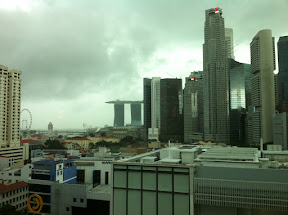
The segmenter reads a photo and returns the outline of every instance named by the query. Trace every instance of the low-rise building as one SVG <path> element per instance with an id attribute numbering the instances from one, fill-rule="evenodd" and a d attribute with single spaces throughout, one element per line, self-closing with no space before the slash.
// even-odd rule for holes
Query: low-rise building
<path id="1" fill-rule="evenodd" d="M 21 161 L 29 159 L 29 144 L 27 143 L 25 143 L 15 147 L 10 147 L 0 148 L 0 156 L 10 157 L 13 158 L 14 163 L 17 163 Z"/>
<path id="2" fill-rule="evenodd" d="M 33 164 L 27 164 L 17 168 L 12 168 L 12 166 L 8 168 L 4 169 L 0 171 L 0 180 L 7 181 L 10 183 L 16 183 L 21 181 L 28 182 L 28 181 L 31 176 Z"/>
<path id="3" fill-rule="evenodd" d="M 34 166 L 32 170 L 32 176 L 30 181 L 29 179 L 29 195 L 37 194 L 41 196 L 43 200 L 43 207 L 41 213 L 49 214 L 53 214 L 52 212 L 53 208 L 53 204 L 51 204 L 51 197 L 52 199 L 51 192 L 52 188 L 51 187 L 54 183 L 61 184 L 72 184 L 76 183 L 76 167 L 74 165 L 72 160 L 58 160 L 60 161 L 52 160 L 44 160 L 40 161 L 34 162 Z"/>
<path id="4" fill-rule="evenodd" d="M 267 158 L 263 157 L 261 152 L 256 148 L 243 148 L 233 147 L 211 146 L 182 145 L 174 147 L 162 149 L 141 154 L 112 163 L 112 194 L 110 206 L 111 215 L 139 214 L 146 215 L 154 215 L 158 214 L 173 215 L 184 215 L 182 214 L 197 215 L 220 214 L 222 215 L 271 214 L 283 215 L 288 213 L 288 168 L 287 161 L 271 161 Z"/>
<path id="5" fill-rule="evenodd" d="M 77 183 L 90 184 L 92 184 L 94 188 L 95 187 L 101 184 L 105 184 L 108 185 L 109 183 L 109 178 L 111 170 L 111 166 L 110 162 L 114 160 L 113 159 L 109 159 L 101 158 L 103 159 L 98 159 L 91 157 L 93 158 L 90 158 L 75 160 L 75 164 L 77 168 Z"/>
<path id="6" fill-rule="evenodd" d="M 120 151 L 122 153 L 128 153 L 137 154 L 141 154 L 147 152 L 147 148 L 120 148 L 119 152 Z"/>
<path id="7" fill-rule="evenodd" d="M 89 143 L 93 142 L 89 139 L 85 137 L 81 137 L 83 138 L 70 138 L 65 141 L 73 144 L 78 145 L 82 148 L 84 149 L 88 149 L 89 147 Z M 74 148 L 73 146 L 72 148 Z"/>
<path id="8" fill-rule="evenodd" d="M 4 184 L 2 184 L 6 181 L 0 180 L 1 181 L 0 186 L 0 207 L 5 206 L 3 205 L 9 204 L 15 207 L 17 211 L 25 211 L 27 207 L 28 193 L 28 183 L 21 181 L 16 183 Z"/>
<path id="9" fill-rule="evenodd" d="M 101 136 L 97 137 L 88 137 L 88 140 L 89 138 L 92 142 L 92 143 L 96 144 L 95 143 L 103 141 L 109 142 L 116 143 L 120 142 L 120 138 L 112 136 Z"/>

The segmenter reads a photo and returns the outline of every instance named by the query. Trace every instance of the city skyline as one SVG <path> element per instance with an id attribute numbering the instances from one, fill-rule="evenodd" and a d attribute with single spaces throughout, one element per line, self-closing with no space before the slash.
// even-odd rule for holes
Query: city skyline
<path id="1" fill-rule="evenodd" d="M 22 77 L 22 100 L 21 109 L 27 108 L 32 112 L 33 118 L 32 129 L 45 129 L 51 120 L 55 129 L 74 128 L 81 128 L 83 122 L 96 126 L 113 125 L 113 106 L 104 103 L 108 100 L 143 100 L 143 78 L 159 77 L 164 78 L 180 78 L 185 79 L 192 71 L 203 70 L 202 47 L 204 40 L 204 34 L 205 10 L 218 7 L 222 9 L 226 28 L 232 28 L 234 33 L 234 50 L 235 60 L 244 63 L 250 63 L 250 42 L 257 32 L 263 29 L 271 29 L 277 43 L 280 36 L 288 36 L 288 30 L 285 31 L 288 5 L 288 1 L 232 1 L 204 1 L 200 3 L 195 3 L 188 1 L 168 1 L 162 2 L 134 1 L 103 1 L 79 2 L 63 1 L 59 2 L 53 1 L 7 1 L 1 0 L 0 5 L 0 25 L 6 28 L 0 36 L 2 51 L 0 57 L 0 64 L 15 69 L 23 71 Z M 130 108 L 125 108 L 125 115 L 129 116 Z M 176 10 L 178 15 L 172 15 Z M 130 122 L 129 117 L 125 121 Z M 278 63 L 276 54 L 276 65 Z"/>

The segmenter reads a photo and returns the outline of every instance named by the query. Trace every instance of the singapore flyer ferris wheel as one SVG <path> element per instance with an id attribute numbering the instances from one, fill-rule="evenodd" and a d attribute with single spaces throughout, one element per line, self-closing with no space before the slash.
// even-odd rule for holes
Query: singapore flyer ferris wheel
<path id="1" fill-rule="evenodd" d="M 32 125 L 32 115 L 30 111 L 31 110 L 24 108 L 26 109 L 23 109 L 22 108 L 20 117 L 21 121 L 20 119 L 21 127 L 20 126 L 21 130 L 30 130 Z"/>

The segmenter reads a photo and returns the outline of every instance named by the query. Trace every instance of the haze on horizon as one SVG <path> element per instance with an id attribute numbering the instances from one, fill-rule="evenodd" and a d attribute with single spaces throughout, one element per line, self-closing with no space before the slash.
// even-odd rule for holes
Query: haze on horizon
<path id="1" fill-rule="evenodd" d="M 280 36 L 288 35 L 287 23 L 288 17 L 288 1 L 284 0 L 213 0 L 192 1 L 188 0 L 167 0 L 163 1 L 141 0 L 91 0 L 87 1 L 65 0 L 0 0 L 0 12 L 1 40 L 0 64 L 23 71 L 22 77 L 22 104 L 21 109 L 26 108 L 30 110 L 33 116 L 32 129 L 47 129 L 47 125 L 51 120 L 55 129 L 76 128 L 82 128 L 83 122 L 95 126 L 113 125 L 114 107 L 104 102 L 114 100 L 143 100 L 143 77 L 181 78 L 184 80 L 192 71 L 202 70 L 202 47 L 204 40 L 205 9 L 218 7 L 222 8 L 226 28 L 232 28 L 234 32 L 235 59 L 240 62 L 250 63 L 250 43 L 257 32 L 263 29 L 271 29 L 277 43 Z M 126 105 L 126 123 L 130 122 L 130 109 Z"/>

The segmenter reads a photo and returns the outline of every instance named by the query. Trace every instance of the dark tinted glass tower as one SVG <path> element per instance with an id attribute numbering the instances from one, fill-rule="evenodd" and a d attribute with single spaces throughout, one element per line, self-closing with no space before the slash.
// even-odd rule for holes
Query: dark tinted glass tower
<path id="1" fill-rule="evenodd" d="M 160 116 L 161 120 L 160 125 L 160 141 L 166 142 L 169 140 L 179 142 L 183 142 L 183 102 L 182 83 L 182 79 L 161 79 L 160 84 Z"/>
<path id="2" fill-rule="evenodd" d="M 229 143 L 230 139 L 229 126 L 229 84 L 228 61 L 227 46 L 226 48 L 224 19 L 222 16 L 222 10 L 219 8 L 214 8 L 206 10 L 205 31 L 205 41 L 203 45 L 203 69 L 204 83 L 203 87 L 204 103 L 204 138 L 207 142 L 208 140 L 225 143 Z"/>
<path id="3" fill-rule="evenodd" d="M 285 37 L 280 37 L 278 43 L 277 42 L 278 48 L 278 54 L 279 70 L 277 83 L 278 87 L 278 104 L 279 104 L 277 109 L 281 112 L 288 112 L 288 36 L 283 36 Z"/>
<path id="4" fill-rule="evenodd" d="M 197 72 L 192 72 L 190 76 L 186 80 L 184 91 L 184 99 L 183 103 L 184 115 L 184 143 L 193 143 L 198 141 L 203 140 L 203 71 Z"/>
<path id="5" fill-rule="evenodd" d="M 115 103 L 114 106 L 114 125 L 115 127 L 124 126 L 124 102 L 123 104 L 119 104 Z"/>
<path id="6" fill-rule="evenodd" d="M 144 112 L 144 140 L 147 140 L 148 138 L 148 128 L 151 128 L 151 79 L 148 78 L 144 78 L 143 81 L 143 92 Z"/>
<path id="7" fill-rule="evenodd" d="M 229 59 L 229 63 L 230 85 L 230 140 L 231 144 L 241 145 L 245 145 L 245 136 L 246 130 L 249 132 L 245 127 L 245 118 L 248 106 L 251 106 L 251 81 L 252 75 L 250 71 L 250 65 L 248 64 L 240 63 L 232 59 Z"/>
<path id="8" fill-rule="evenodd" d="M 131 103 L 131 125 L 134 126 L 141 126 L 141 103 L 137 104 Z"/>

